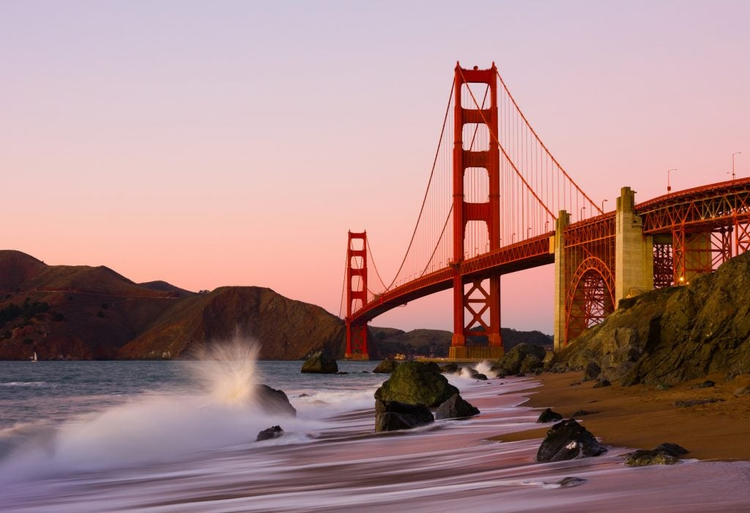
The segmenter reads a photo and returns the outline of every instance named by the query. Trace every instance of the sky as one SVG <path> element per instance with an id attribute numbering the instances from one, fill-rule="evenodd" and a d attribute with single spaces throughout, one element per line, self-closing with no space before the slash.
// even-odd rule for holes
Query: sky
<path id="1" fill-rule="evenodd" d="M 0 248 L 24 251 L 50 264 L 105 265 L 138 282 L 161 279 L 194 291 L 226 285 L 258 285 L 339 313 L 347 232 L 367 229 L 382 275 L 394 274 L 408 243 L 430 170 L 455 64 L 485 68 L 494 62 L 528 119 L 552 153 L 590 197 L 612 208 L 621 186 L 632 186 L 640 202 L 666 192 L 667 169 L 675 190 L 729 179 L 734 151 L 737 177 L 750 175 L 750 1 L 495 1 L 489 2 L 210 1 L 0 1 L 0 7 L 0 190 Z M 552 266 L 503 277 L 502 326 L 552 332 Z M 377 317 L 374 326 L 451 329 L 451 295 L 446 291 Z"/>

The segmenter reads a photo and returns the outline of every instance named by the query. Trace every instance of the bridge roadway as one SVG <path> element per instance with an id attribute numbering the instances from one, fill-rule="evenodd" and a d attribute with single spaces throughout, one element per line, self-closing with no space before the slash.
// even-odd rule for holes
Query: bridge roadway
<path id="1" fill-rule="evenodd" d="M 697 229 L 735 222 L 739 215 L 746 219 L 750 214 L 750 178 L 746 178 L 712 184 L 671 193 L 635 205 L 635 213 L 642 217 L 644 225 L 643 233 L 648 235 L 671 234 L 676 227 Z M 463 261 L 457 266 L 464 283 L 477 279 L 510 273 L 554 263 L 554 252 L 551 246 L 555 231 L 509 245 Z M 417 299 L 452 287 L 456 264 L 452 264 L 445 268 L 422 276 L 388 291 L 374 299 L 352 314 L 351 322 L 364 323 L 392 309 Z M 579 237 L 614 237 L 615 213 L 610 212 L 568 225 L 565 230 L 566 234 L 579 233 Z"/>

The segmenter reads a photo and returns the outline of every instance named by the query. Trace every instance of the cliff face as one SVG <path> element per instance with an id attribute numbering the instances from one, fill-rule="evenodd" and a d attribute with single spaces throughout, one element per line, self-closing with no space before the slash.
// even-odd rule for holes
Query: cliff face
<path id="1" fill-rule="evenodd" d="M 0 251 L 0 359 L 29 359 L 35 350 L 40 359 L 187 358 L 192 350 L 214 341 L 231 339 L 236 335 L 255 339 L 261 343 L 260 357 L 264 359 L 298 359 L 315 350 L 325 349 L 338 356 L 344 355 L 344 333 L 342 321 L 318 307 L 285 298 L 268 289 L 253 287 L 224 287 L 207 294 L 196 294 L 162 282 L 137 284 L 106 267 L 66 266 L 47 266 L 37 259 L 16 251 Z"/>
<path id="2" fill-rule="evenodd" d="M 600 366 L 605 377 L 611 381 L 616 380 L 625 385 L 641 383 L 672 384 L 701 377 L 713 373 L 741 374 L 750 373 L 750 252 L 729 260 L 714 273 L 695 278 L 689 285 L 654 291 L 621 302 L 620 307 L 602 323 L 581 335 L 554 359 L 565 368 L 579 368 L 592 361 Z"/>

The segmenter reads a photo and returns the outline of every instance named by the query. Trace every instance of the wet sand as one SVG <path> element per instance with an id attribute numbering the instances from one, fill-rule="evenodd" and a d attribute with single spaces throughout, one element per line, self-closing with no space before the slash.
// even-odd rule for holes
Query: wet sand
<path id="1" fill-rule="evenodd" d="M 629 387 L 613 386 L 593 389 L 594 381 L 581 382 L 583 372 L 559 374 L 544 374 L 538 377 L 543 386 L 529 392 L 531 400 L 523 405 L 539 408 L 549 407 L 567 418 L 580 410 L 595 412 L 590 415 L 575 417 L 605 444 L 620 447 L 650 449 L 664 442 L 677 443 L 691 451 L 687 457 L 705 460 L 750 460 L 750 395 L 734 397 L 735 390 L 750 384 L 750 376 L 740 376 L 731 381 L 724 381 L 723 376 L 713 376 L 684 383 L 665 390 L 659 390 L 653 385 L 640 385 Z M 544 428 L 495 436 L 494 440 L 515 441 L 542 438 L 550 426 Z M 692 406 L 677 406 L 675 402 L 718 398 L 721 402 Z M 712 388 L 691 388 L 707 379 L 713 380 L 717 385 Z"/>

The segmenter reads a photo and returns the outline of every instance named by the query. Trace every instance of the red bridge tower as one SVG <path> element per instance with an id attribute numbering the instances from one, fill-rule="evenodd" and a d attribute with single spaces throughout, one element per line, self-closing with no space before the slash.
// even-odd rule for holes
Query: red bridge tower
<path id="1" fill-rule="evenodd" d="M 466 226 L 469 221 L 480 221 L 486 224 L 490 251 L 500 248 L 500 188 L 498 136 L 497 73 L 494 62 L 489 70 L 463 69 L 457 64 L 455 72 L 453 175 L 453 278 L 454 328 L 449 357 L 454 358 L 500 358 L 503 353 L 500 325 L 500 275 L 472 278 L 465 286 L 461 271 L 465 253 Z M 485 202 L 466 202 L 464 191 L 464 178 L 468 168 L 485 170 L 489 184 L 489 196 Z M 490 104 L 488 109 L 464 108 L 462 102 L 464 87 L 470 84 L 486 84 L 489 89 Z M 489 136 L 489 146 L 485 149 L 475 150 L 470 142 L 466 148 L 463 138 L 465 125 L 478 127 L 485 126 Z M 484 336 L 488 338 L 489 347 L 466 347 L 466 336 Z M 477 103 L 474 97 L 472 104 Z"/>

